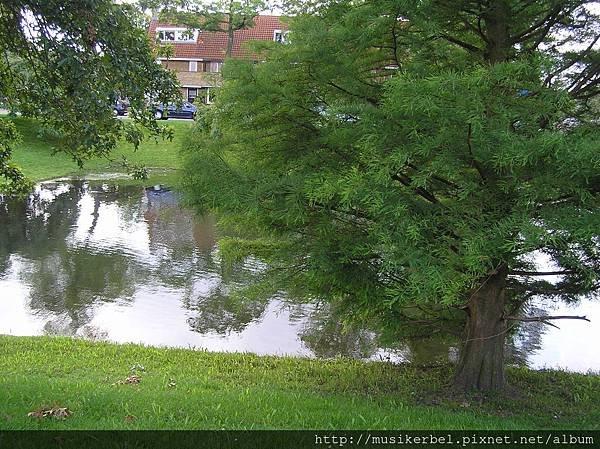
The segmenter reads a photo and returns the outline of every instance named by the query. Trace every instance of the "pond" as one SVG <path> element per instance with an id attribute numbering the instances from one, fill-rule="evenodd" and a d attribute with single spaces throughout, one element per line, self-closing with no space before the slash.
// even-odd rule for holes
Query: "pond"
<path id="1" fill-rule="evenodd" d="M 249 261 L 233 270 L 224 270 L 219 261 L 215 223 L 212 217 L 197 218 L 179 204 L 174 192 L 148 190 L 140 187 L 115 184 L 107 180 L 46 182 L 40 185 L 26 201 L 7 201 L 0 203 L 0 333 L 15 335 L 64 335 L 118 342 L 133 342 L 159 346 L 186 347 L 216 351 L 233 351 L 328 358 L 338 356 L 398 362 L 414 360 L 421 362 L 451 357 L 457 350 L 447 345 L 430 343 L 383 345 L 375 331 L 368 329 L 344 329 L 336 316 L 323 305 L 290 303 L 282 296 L 252 301 L 235 301 L 228 295 L 232 289 L 249 281 L 261 267 L 257 262 Z M 560 322 L 560 330 L 531 323 L 523 327 L 510 346 L 515 358 L 535 368 L 559 366 L 574 371 L 600 371 L 600 345 L 589 344 L 600 336 L 597 326 L 586 322 Z M 567 312 L 600 319 L 600 304 L 585 301 Z M 553 312 L 562 312 L 563 306 Z"/>

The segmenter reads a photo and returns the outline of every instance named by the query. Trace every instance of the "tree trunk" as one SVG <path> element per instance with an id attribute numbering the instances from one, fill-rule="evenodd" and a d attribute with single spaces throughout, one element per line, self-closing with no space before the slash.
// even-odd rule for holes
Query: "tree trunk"
<path id="1" fill-rule="evenodd" d="M 233 17 L 232 13 L 229 13 L 228 17 L 227 42 L 226 53 L 226 57 L 231 57 L 232 55 L 234 40 L 234 26 L 232 22 L 233 18 Z"/>
<path id="2" fill-rule="evenodd" d="M 462 348 L 459 362 L 454 380 L 454 387 L 460 391 L 477 390 L 484 391 L 497 390 L 503 388 L 505 382 L 504 373 L 504 349 L 506 329 L 506 323 L 503 316 L 505 301 L 505 291 L 507 271 L 503 268 L 492 275 L 471 295 L 467 305 L 466 339 Z"/>
<path id="3" fill-rule="evenodd" d="M 509 26 L 511 13 L 511 9 L 506 0 L 495 0 L 490 3 L 489 8 L 483 16 L 486 25 L 487 35 L 486 50 L 484 56 L 487 61 L 491 64 L 495 64 L 504 62 L 508 59 L 509 53 L 511 47 Z"/>

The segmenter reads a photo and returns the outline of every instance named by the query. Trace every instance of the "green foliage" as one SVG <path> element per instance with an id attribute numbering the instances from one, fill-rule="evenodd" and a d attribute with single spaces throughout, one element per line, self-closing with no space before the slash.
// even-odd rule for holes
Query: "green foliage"
<path id="1" fill-rule="evenodd" d="M 17 195 L 27 193 L 31 187 L 30 183 L 26 180 L 22 172 L 15 164 L 11 162 L 11 157 L 14 145 L 19 141 L 19 135 L 13 123 L 7 120 L 0 120 L 0 173 L 4 173 L 5 183 L 0 183 L 0 190 L 10 195 Z"/>
<path id="2" fill-rule="evenodd" d="M 489 7 L 487 2 L 388 1 L 312 2 L 313 14 L 301 14 L 291 22 L 290 44 L 272 48 L 264 64 L 230 60 L 223 69 L 225 82 L 214 110 L 202 118 L 195 135 L 196 146 L 187 150 L 185 185 L 192 205 L 219 211 L 270 241 L 280 241 L 279 252 L 269 246 L 269 264 L 283 286 L 337 302 L 355 315 L 382 317 L 389 323 L 416 322 L 424 333 L 441 329 L 432 317 L 454 321 L 473 292 L 501 268 L 509 270 L 507 314 L 533 294 L 573 300 L 599 289 L 600 170 L 598 121 L 580 113 L 597 93 L 598 70 L 586 61 L 594 58 L 588 31 L 598 26 L 598 19 L 584 9 L 586 2 L 541 2 L 525 5 L 505 0 Z M 550 283 L 535 274 L 534 254 L 546 254 L 562 276 Z M 554 46 L 583 42 L 581 52 L 558 53 Z M 577 126 L 564 126 L 575 118 Z M 244 245 L 258 255 L 258 248 Z"/>
<path id="3" fill-rule="evenodd" d="M 119 5 L 109 0 L 65 1 L 48 0 L 40 2 L 25 0 L 0 4 L 0 46 L 3 56 L 0 60 L 0 94 L 10 108 L 20 111 L 24 115 L 37 118 L 51 130 L 60 144 L 57 149 L 69 154 L 79 166 L 92 157 L 108 155 L 122 137 L 138 147 L 143 128 L 158 136 L 169 137 L 168 130 L 155 122 L 147 102 L 153 98 L 165 102 L 178 95 L 176 80 L 157 64 L 144 30 L 135 26 L 140 14 L 129 5 Z M 126 97 L 131 104 L 130 115 L 135 121 L 128 123 L 119 120 L 113 115 L 115 100 Z M 18 182 L 14 171 L 1 170 L 0 176 Z"/>

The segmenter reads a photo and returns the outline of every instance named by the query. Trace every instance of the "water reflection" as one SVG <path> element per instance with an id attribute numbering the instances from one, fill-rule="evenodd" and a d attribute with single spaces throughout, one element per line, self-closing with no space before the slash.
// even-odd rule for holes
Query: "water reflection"
<path id="1" fill-rule="evenodd" d="M 178 205 L 177 195 L 172 192 L 154 192 L 131 186 L 118 186 L 100 181 L 46 182 L 26 201 L 0 202 L 0 333 L 19 335 L 76 335 L 88 338 L 159 345 L 193 347 L 225 351 L 249 351 L 261 354 L 287 354 L 322 357 L 350 356 L 355 358 L 426 363 L 456 357 L 456 342 L 443 340 L 408 341 L 385 344 L 378 334 L 369 329 L 344 326 L 327 305 L 290 304 L 282 296 L 264 300 L 238 300 L 229 295 L 233 287 L 248 283 L 262 267 L 250 261 L 224 273 L 220 265 L 216 245 L 217 238 L 213 217 L 196 218 Z M 544 354 L 548 351 L 545 339 L 552 334 L 537 323 L 531 323 L 517 333 L 508 348 L 516 362 L 542 366 L 556 364 Z M 572 364 L 579 370 L 600 369 L 600 353 L 595 352 L 584 363 L 570 361 L 561 353 L 559 358 L 561 366 Z"/>
<path id="2" fill-rule="evenodd" d="M 44 184 L 25 202 L 2 203 L 0 212 L 0 332 L 23 335 L 32 334 L 72 335 L 164 345 L 203 347 L 214 350 L 238 350 L 262 353 L 312 354 L 298 336 L 302 323 L 289 315 L 289 309 L 280 297 L 269 301 L 236 301 L 228 295 L 233 287 L 246 283 L 261 267 L 250 261 L 223 275 L 216 252 L 216 234 L 212 217 L 197 219 L 178 205 L 177 196 L 171 192 L 152 192 L 136 187 L 84 182 Z"/>

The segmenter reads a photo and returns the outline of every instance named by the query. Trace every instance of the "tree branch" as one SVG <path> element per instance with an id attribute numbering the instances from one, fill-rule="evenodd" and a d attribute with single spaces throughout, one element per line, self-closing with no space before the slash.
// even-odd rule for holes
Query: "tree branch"
<path id="1" fill-rule="evenodd" d="M 586 316 L 566 315 L 560 316 L 545 316 L 529 317 L 525 317 L 505 316 L 504 319 L 507 320 L 529 322 L 544 322 L 549 320 L 564 319 L 571 319 L 584 320 L 588 322 L 592 322 Z"/>
<path id="2" fill-rule="evenodd" d="M 486 177 L 483 168 L 480 163 L 476 159 L 473 152 L 472 143 L 472 126 L 469 122 L 468 126 L 467 139 L 467 144 L 472 164 L 479 174 L 482 180 L 482 181 L 486 182 Z"/>
<path id="3" fill-rule="evenodd" d="M 369 103 L 374 106 L 378 106 L 378 102 L 377 99 L 362 95 L 353 93 L 331 81 L 327 83 L 327 84 L 337 89 L 342 92 L 354 97 L 360 98 L 365 100 Z"/>
<path id="4" fill-rule="evenodd" d="M 453 182 L 434 174 L 430 174 L 431 178 L 444 184 L 455 189 L 460 190 L 461 188 L 459 185 Z M 411 163 L 407 163 L 407 166 L 417 171 L 421 171 L 418 167 Z"/>
<path id="5" fill-rule="evenodd" d="M 550 27 L 557 23 L 560 19 L 566 15 L 567 13 L 560 14 L 562 6 L 559 4 L 550 10 L 548 14 L 536 22 L 531 26 L 527 29 L 513 36 L 512 37 L 511 41 L 514 45 L 514 43 L 522 42 L 524 40 L 534 32 L 539 31 L 540 27 L 547 25 L 543 28 L 546 28 L 551 23 Z"/>
<path id="6" fill-rule="evenodd" d="M 413 188 L 417 194 L 432 203 L 437 204 L 439 203 L 439 200 L 432 194 L 426 190 L 420 187 Z M 410 187 L 412 183 L 412 180 L 406 176 L 399 174 L 392 174 L 391 177 L 393 179 L 400 182 L 403 186 Z"/>
<path id="7" fill-rule="evenodd" d="M 446 35 L 442 35 L 438 37 L 440 37 L 451 43 L 455 44 L 472 53 L 481 53 L 481 49 L 473 45 L 458 39 L 452 36 Z"/>
<path id="8" fill-rule="evenodd" d="M 399 68 L 402 67 L 399 60 L 398 55 L 398 37 L 396 31 L 397 24 L 400 17 L 400 12 L 399 10 L 396 14 L 392 28 L 391 32 L 392 36 L 392 43 L 393 57 L 396 63 Z"/>
<path id="9" fill-rule="evenodd" d="M 538 272 L 519 270 L 511 270 L 510 269 L 509 274 L 514 275 L 533 276 L 537 276 L 560 275 L 566 275 L 575 273 L 575 271 L 571 270 L 554 271 Z"/>
<path id="10" fill-rule="evenodd" d="M 544 81 L 544 85 L 549 86 L 555 76 L 559 74 L 564 72 L 587 56 L 591 53 L 595 45 L 600 39 L 600 35 L 599 35 L 592 40 L 585 50 L 577 55 L 579 57 L 574 57 L 566 64 L 562 66 L 556 70 L 548 74 Z"/>

